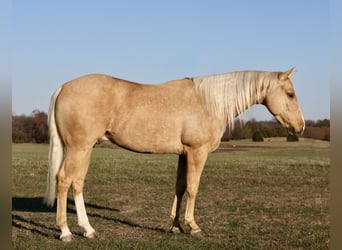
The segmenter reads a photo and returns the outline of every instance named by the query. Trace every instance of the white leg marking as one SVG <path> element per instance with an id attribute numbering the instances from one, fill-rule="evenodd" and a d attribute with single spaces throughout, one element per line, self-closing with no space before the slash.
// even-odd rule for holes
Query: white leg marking
<path id="1" fill-rule="evenodd" d="M 63 237 L 71 236 L 72 234 L 69 229 L 68 226 L 63 227 L 61 228 L 61 232 L 60 239 L 65 238 Z"/>
<path id="2" fill-rule="evenodd" d="M 89 223 L 88 217 L 87 216 L 85 207 L 84 203 L 83 194 L 81 193 L 74 197 L 77 214 L 78 220 L 78 225 L 84 228 L 85 231 L 84 236 L 87 237 L 94 237 L 95 231 L 91 226 Z"/>

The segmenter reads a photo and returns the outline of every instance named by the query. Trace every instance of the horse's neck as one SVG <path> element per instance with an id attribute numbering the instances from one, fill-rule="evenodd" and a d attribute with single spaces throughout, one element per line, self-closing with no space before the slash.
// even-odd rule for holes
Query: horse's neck
<path id="1" fill-rule="evenodd" d="M 247 109 L 256 104 L 262 103 L 266 96 L 267 92 L 274 81 L 275 72 L 245 71 L 233 72 L 225 74 L 193 78 L 196 91 L 203 100 L 209 113 L 217 117 L 227 123 L 231 123 L 235 117 L 242 113 Z"/>
<path id="2" fill-rule="evenodd" d="M 267 93 L 267 89 L 263 89 L 264 87 L 265 86 L 259 83 L 258 84 L 258 80 L 251 82 L 247 84 L 242 80 L 244 79 L 239 79 L 241 80 L 235 84 L 237 84 L 241 85 L 239 86 L 244 86 L 245 84 L 245 90 L 242 95 L 236 94 L 231 97 L 235 99 L 234 102 L 236 105 L 235 106 L 233 117 L 234 118 L 245 112 L 247 110 L 253 106 L 257 104 L 262 104 L 265 98 Z M 232 120 L 227 121 L 232 123 Z"/>

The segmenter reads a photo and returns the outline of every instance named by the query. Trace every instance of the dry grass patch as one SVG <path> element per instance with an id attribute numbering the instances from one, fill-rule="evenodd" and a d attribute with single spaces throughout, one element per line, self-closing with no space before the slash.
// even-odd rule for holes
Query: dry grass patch
<path id="1" fill-rule="evenodd" d="M 177 156 L 171 155 L 145 155 L 132 153 L 115 147 L 95 148 L 84 191 L 89 220 L 100 234 L 98 239 L 90 241 L 82 237 L 82 232 L 77 225 L 75 210 L 71 194 L 68 206 L 68 218 L 71 230 L 76 233 L 76 241 L 67 246 L 58 240 L 59 231 L 55 226 L 55 210 L 44 207 L 40 202 L 45 189 L 48 147 L 37 145 L 13 145 L 12 218 L 13 231 L 12 236 L 14 249 L 58 249 L 62 248 L 79 249 L 323 249 L 329 247 L 330 235 L 330 224 L 328 206 L 330 194 L 329 185 L 330 162 L 329 157 L 329 143 L 312 141 L 288 142 L 275 140 L 258 143 L 247 141 L 235 141 L 224 143 L 221 150 L 210 155 L 203 173 L 195 213 L 198 223 L 203 228 L 204 238 L 194 238 L 187 235 L 175 235 L 168 233 L 170 224 L 169 216 L 173 198 L 176 174 Z"/>

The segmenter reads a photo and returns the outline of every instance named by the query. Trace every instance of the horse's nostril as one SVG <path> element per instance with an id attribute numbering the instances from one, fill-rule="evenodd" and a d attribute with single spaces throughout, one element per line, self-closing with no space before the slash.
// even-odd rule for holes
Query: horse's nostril
<path id="1" fill-rule="evenodd" d="M 303 135 L 305 127 L 304 125 L 303 127 L 302 127 L 297 131 L 296 131 L 298 135 Z"/>

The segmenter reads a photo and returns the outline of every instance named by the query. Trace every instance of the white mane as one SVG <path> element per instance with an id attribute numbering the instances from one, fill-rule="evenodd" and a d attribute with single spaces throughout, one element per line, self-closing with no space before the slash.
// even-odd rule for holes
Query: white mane
<path id="1" fill-rule="evenodd" d="M 193 80 L 197 92 L 204 102 L 209 113 L 223 119 L 228 123 L 231 123 L 235 117 L 254 104 L 260 103 L 266 97 L 266 92 L 272 85 L 272 83 L 277 82 L 277 72 L 246 71 L 242 71 L 238 72 L 233 72 L 224 74 L 198 77 L 194 77 Z"/>

